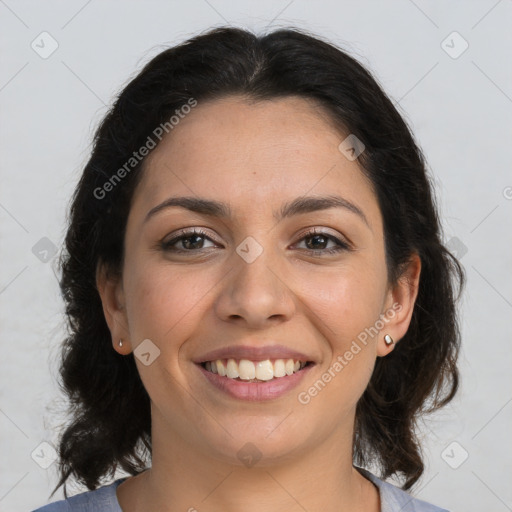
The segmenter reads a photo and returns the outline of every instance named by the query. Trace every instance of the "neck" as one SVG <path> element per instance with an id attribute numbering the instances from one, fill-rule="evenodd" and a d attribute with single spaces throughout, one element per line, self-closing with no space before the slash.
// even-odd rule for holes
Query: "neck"
<path id="1" fill-rule="evenodd" d="M 146 510 L 200 512 L 205 509 L 211 512 L 264 512 L 318 510 L 326 512 L 338 512 L 343 510 L 379 512 L 380 508 L 378 492 L 375 486 L 361 475 L 352 465 L 352 435 L 340 436 L 338 431 L 311 450 L 291 455 L 285 460 L 268 460 L 264 457 L 250 467 L 221 460 L 190 445 L 183 439 L 159 428 L 163 424 L 157 414 L 153 414 L 152 434 L 152 467 L 135 478 L 120 485 L 117 493 L 120 504 L 125 512 L 135 512 Z"/>

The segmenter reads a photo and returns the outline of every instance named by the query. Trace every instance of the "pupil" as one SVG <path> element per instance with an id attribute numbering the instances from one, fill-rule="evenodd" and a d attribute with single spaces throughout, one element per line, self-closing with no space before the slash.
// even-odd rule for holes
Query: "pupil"
<path id="1" fill-rule="evenodd" d="M 194 244 L 202 241 L 202 235 L 193 235 L 186 238 L 182 241 L 184 246 L 188 249 L 193 248 L 202 248 L 200 247 L 190 247 L 190 245 L 194 245 Z M 191 243 L 193 244 L 189 244 L 188 241 L 194 239 L 196 241 Z"/>
<path id="2" fill-rule="evenodd" d="M 325 244 L 325 242 L 326 238 L 322 235 L 312 235 L 310 238 L 310 240 L 315 239 L 319 239 L 323 240 L 323 244 Z M 312 248 L 315 249 L 315 247 Z M 309 243 L 308 246 L 310 245 Z"/>

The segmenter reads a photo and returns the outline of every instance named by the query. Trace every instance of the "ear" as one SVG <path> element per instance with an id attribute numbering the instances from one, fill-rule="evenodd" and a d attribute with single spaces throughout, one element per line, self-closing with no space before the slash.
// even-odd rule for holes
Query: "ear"
<path id="1" fill-rule="evenodd" d="M 411 256 L 396 284 L 391 287 L 386 298 L 383 314 L 385 320 L 385 326 L 379 334 L 379 338 L 377 342 L 377 355 L 383 357 L 392 351 L 395 345 L 406 333 L 409 327 L 413 312 L 418 292 L 421 268 L 421 260 L 418 254 L 414 253 Z M 386 334 L 390 335 L 394 343 L 390 345 L 386 344 L 384 338 Z"/>
<path id="2" fill-rule="evenodd" d="M 124 294 L 121 276 L 116 275 L 112 275 L 106 265 L 100 262 L 97 267 L 96 278 L 96 284 L 102 303 L 104 315 L 112 337 L 112 343 L 114 350 L 123 355 L 129 354 L 132 350 L 129 334 L 125 305 Z M 122 346 L 119 346 L 119 340 L 123 341 Z"/>

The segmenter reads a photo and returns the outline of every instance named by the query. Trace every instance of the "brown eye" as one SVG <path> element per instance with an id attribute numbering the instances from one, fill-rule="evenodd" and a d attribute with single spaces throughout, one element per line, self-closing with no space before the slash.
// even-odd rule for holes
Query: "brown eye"
<path id="1" fill-rule="evenodd" d="M 195 229 L 194 230 L 184 231 L 167 241 L 162 242 L 161 246 L 163 250 L 173 252 L 196 252 L 205 248 L 204 246 L 205 240 L 212 241 L 203 230 Z M 175 248 L 174 246 L 179 243 L 181 244 L 181 248 Z"/>
<path id="2" fill-rule="evenodd" d="M 345 242 L 334 236 L 322 231 L 313 230 L 303 235 L 301 241 L 305 241 L 307 251 L 320 255 L 325 254 L 331 254 L 340 252 L 350 250 L 350 246 Z M 329 242 L 334 242 L 335 246 L 329 249 L 326 247 Z"/>

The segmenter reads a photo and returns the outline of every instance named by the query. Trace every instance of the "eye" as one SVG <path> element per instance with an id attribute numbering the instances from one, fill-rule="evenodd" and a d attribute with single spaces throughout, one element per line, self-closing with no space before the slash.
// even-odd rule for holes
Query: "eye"
<path id="1" fill-rule="evenodd" d="M 207 236 L 207 233 L 200 229 L 196 228 L 190 230 L 184 230 L 169 240 L 163 241 L 160 243 L 163 250 L 176 253 L 195 252 L 204 248 L 204 239 L 212 241 L 212 239 Z M 181 245 L 182 249 L 173 247 L 179 243 Z"/>
<path id="2" fill-rule="evenodd" d="M 314 255 L 334 254 L 343 251 L 347 251 L 351 250 L 350 245 L 346 242 L 322 230 L 312 229 L 307 232 L 302 234 L 301 243 L 305 241 L 306 246 L 305 250 Z M 204 247 L 205 239 L 215 244 L 205 231 L 198 228 L 188 230 L 183 230 L 169 240 L 161 241 L 161 248 L 165 251 L 176 253 L 188 253 L 197 252 L 211 247 Z M 323 246 L 330 244 L 328 243 L 333 241 L 334 247 L 328 248 Z M 181 248 L 174 247 L 181 243 Z"/>
<path id="3" fill-rule="evenodd" d="M 301 242 L 305 240 L 306 246 L 306 251 L 318 255 L 332 254 L 340 252 L 352 250 L 348 243 L 340 239 L 321 230 L 314 229 L 302 234 Z M 334 242 L 334 247 L 327 249 L 325 246 L 330 242 Z"/>

